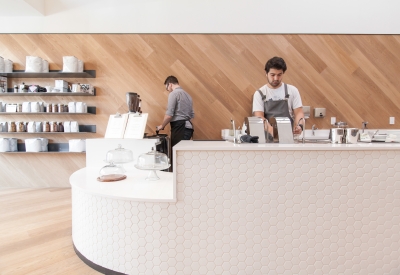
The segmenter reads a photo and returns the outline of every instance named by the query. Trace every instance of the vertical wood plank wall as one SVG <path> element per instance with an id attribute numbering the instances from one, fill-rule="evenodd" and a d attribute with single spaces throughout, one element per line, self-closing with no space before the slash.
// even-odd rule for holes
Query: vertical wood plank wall
<path id="1" fill-rule="evenodd" d="M 361 121 L 369 121 L 368 128 L 400 128 L 400 59 L 400 35 L 219 35 L 177 34 L 172 35 L 104 34 L 0 34 L 0 57 L 14 61 L 14 70 L 24 70 L 26 55 L 39 56 L 49 61 L 51 70 L 62 70 L 62 56 L 73 55 L 84 61 L 86 70 L 96 70 L 97 77 L 93 79 L 65 79 L 71 83 L 89 83 L 95 85 L 97 95 L 93 97 L 1 97 L 0 101 L 7 102 L 39 101 L 65 103 L 72 101 L 85 101 L 89 106 L 97 106 L 97 114 L 93 116 L 64 116 L 60 117 L 0 115 L 0 121 L 65 120 L 78 120 L 80 124 L 96 124 L 98 133 L 92 134 L 46 136 L 53 142 L 66 142 L 72 138 L 100 138 L 104 136 L 109 115 L 118 112 L 123 113 L 127 112 L 125 92 L 138 92 L 142 100 L 142 109 L 149 114 L 146 132 L 150 135 L 155 133 L 155 126 L 162 122 L 168 96 L 163 83 L 168 74 L 177 76 L 182 87 L 193 96 L 195 110 L 194 139 L 220 139 L 220 130 L 230 126 L 230 118 L 234 119 L 237 125 L 241 125 L 245 117 L 251 114 L 253 92 L 266 83 L 264 67 L 266 61 L 272 56 L 281 56 L 287 61 L 288 69 L 284 77 L 284 82 L 295 85 L 302 95 L 303 105 L 327 108 L 326 118 L 311 118 L 307 120 L 307 128 L 314 124 L 319 128 L 330 128 L 330 117 L 335 116 L 337 120 L 346 121 L 351 127 L 361 127 Z M 76 170 L 85 166 L 85 155 L 75 154 L 0 154 L 0 186 L 31 187 L 69 186 L 68 176 Z M 11 79 L 7 82 L 10 87 L 23 81 L 27 84 L 54 85 L 54 79 Z M 396 125 L 389 125 L 389 116 L 396 117 Z M 27 135 L 17 135 L 22 140 L 33 136 Z M 164 133 L 170 133 L 167 127 Z"/>

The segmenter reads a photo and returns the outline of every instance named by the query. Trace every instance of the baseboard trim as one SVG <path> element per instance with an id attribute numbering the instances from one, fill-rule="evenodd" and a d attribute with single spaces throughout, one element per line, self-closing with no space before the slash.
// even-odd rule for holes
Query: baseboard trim
<path id="1" fill-rule="evenodd" d="M 96 264 L 89 260 L 82 254 L 78 251 L 74 244 L 73 243 L 73 247 L 75 252 L 80 259 L 87 265 L 93 269 L 97 271 L 106 275 L 127 275 L 127 274 L 111 270 L 104 267 Z"/>

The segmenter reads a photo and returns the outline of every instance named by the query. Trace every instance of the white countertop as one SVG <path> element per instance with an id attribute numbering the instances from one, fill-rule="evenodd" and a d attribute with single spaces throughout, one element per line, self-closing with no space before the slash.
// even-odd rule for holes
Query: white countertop
<path id="1" fill-rule="evenodd" d="M 378 142 L 368 143 L 360 142 L 356 144 L 333 144 L 329 143 L 325 144 L 321 143 L 309 143 L 287 144 L 271 143 L 267 144 L 253 143 L 249 143 L 235 144 L 230 141 L 203 141 L 183 140 L 173 147 L 173 151 L 180 150 L 239 150 L 237 151 L 246 150 L 275 150 L 279 151 L 284 150 L 355 150 L 400 150 L 400 143 L 394 143 Z"/>
<path id="2" fill-rule="evenodd" d="M 73 188 L 78 188 L 85 192 L 105 197 L 137 201 L 162 202 L 176 202 L 175 194 L 176 194 L 173 182 L 173 173 L 157 171 L 157 174 L 160 178 L 160 180 L 154 181 L 146 181 L 145 179 L 149 171 L 135 170 L 126 172 L 127 178 L 123 180 L 114 182 L 101 182 L 97 181 L 97 177 L 99 177 L 99 169 L 93 168 L 83 168 L 73 173 L 70 177 L 70 183 Z"/>

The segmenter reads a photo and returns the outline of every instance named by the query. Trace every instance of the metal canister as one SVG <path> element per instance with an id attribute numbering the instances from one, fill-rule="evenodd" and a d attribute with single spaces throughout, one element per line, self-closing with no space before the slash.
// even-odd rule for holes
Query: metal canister
<path id="1" fill-rule="evenodd" d="M 357 128 L 346 128 L 344 129 L 343 142 L 349 144 L 354 144 L 358 142 L 359 136 L 359 129 Z"/>
<path id="2" fill-rule="evenodd" d="M 337 143 L 341 144 L 343 142 L 344 130 L 346 129 L 342 128 L 333 128 L 330 130 L 330 134 L 329 137 L 331 141 L 331 143 Z"/>

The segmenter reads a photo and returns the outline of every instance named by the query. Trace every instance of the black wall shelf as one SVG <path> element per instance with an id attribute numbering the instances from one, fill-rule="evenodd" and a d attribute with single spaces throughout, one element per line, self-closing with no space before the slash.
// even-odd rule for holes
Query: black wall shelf
<path id="1" fill-rule="evenodd" d="M 96 71 L 94 70 L 84 70 L 84 72 L 65 72 L 57 70 L 51 70 L 47 73 L 26 72 L 23 70 L 15 70 L 11 73 L 0 73 L 1 76 L 4 76 L 10 78 L 96 78 Z"/>
<path id="2" fill-rule="evenodd" d="M 87 152 L 69 152 L 69 143 L 49 143 L 48 146 L 48 151 L 44 152 L 26 152 L 26 150 L 25 143 L 18 143 L 17 146 L 18 151 L 14 152 L 1 152 L 1 154 L 7 153 L 8 154 L 30 153 L 39 154 L 46 154 L 51 153 L 49 154 L 60 153 L 65 153 L 80 154 L 84 154 Z"/>
<path id="3" fill-rule="evenodd" d="M 29 93 L 31 92 L 23 93 L 14 93 L 13 88 L 8 88 L 6 93 L 0 93 L 0 96 L 95 96 L 96 94 L 96 88 L 94 88 L 94 94 L 86 93 L 77 93 L 73 92 L 57 93 L 43 92 Z"/>
<path id="4" fill-rule="evenodd" d="M 88 106 L 87 109 L 87 113 L 79 113 L 61 112 L 0 112 L 0 116 L 3 115 L 92 115 L 96 114 L 96 107 L 94 106 Z"/>
<path id="5" fill-rule="evenodd" d="M 11 135 L 18 134 L 16 135 L 27 134 L 32 135 L 51 134 L 79 134 L 92 133 L 96 133 L 96 125 L 79 125 L 79 132 L 0 132 L 0 135 Z"/>

